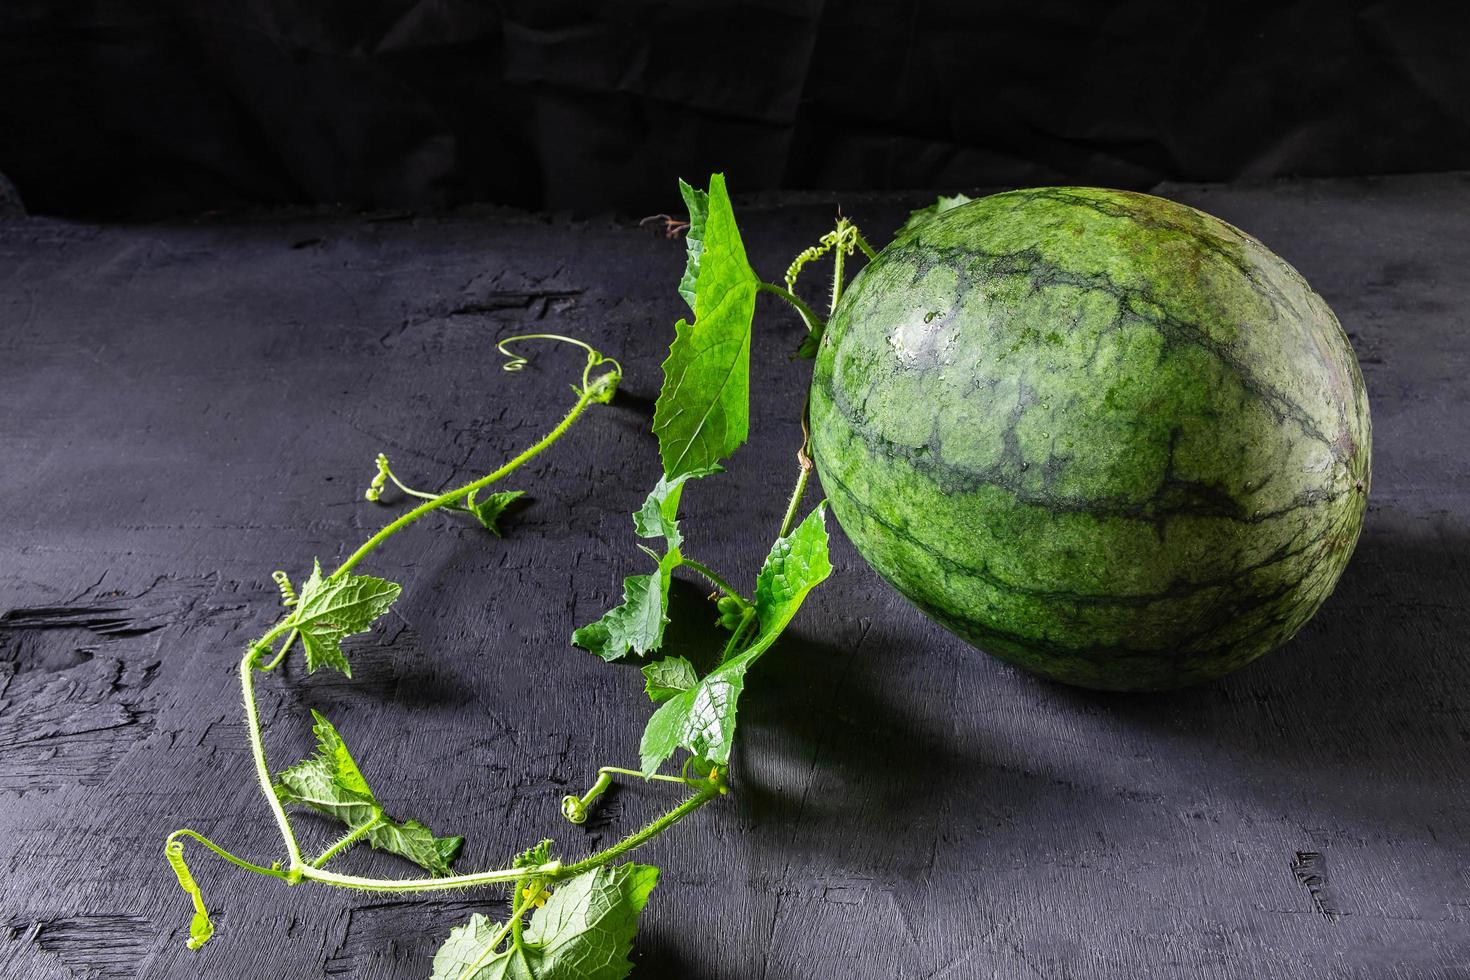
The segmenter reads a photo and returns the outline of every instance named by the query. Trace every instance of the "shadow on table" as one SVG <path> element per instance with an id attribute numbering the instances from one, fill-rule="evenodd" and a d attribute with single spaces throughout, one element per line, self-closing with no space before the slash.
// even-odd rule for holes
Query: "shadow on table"
<path id="1" fill-rule="evenodd" d="M 1470 658 L 1463 654 L 1470 628 L 1469 537 L 1441 532 L 1416 539 L 1383 531 L 1365 535 L 1334 596 L 1291 644 L 1226 679 L 1176 692 L 1129 694 L 1086 691 L 980 662 L 984 677 L 959 677 L 969 666 L 928 663 L 935 656 L 896 624 L 872 623 L 856 663 L 851 649 L 792 638 L 761 665 L 759 693 L 741 706 L 746 747 L 762 728 L 763 772 L 738 772 L 743 819 L 763 824 L 796 820 L 828 826 L 830 834 L 805 834 L 796 846 L 866 860 L 902 835 L 960 833 L 967 827 L 1024 826 L 1041 816 L 1078 805 L 1073 780 L 1088 780 L 1087 760 L 1104 746 L 1059 747 L 1073 718 L 1089 717 L 1081 731 L 1104 731 L 1114 748 L 1146 752 L 1162 766 L 1193 764 L 1243 770 L 1311 798 L 1314 810 L 1346 805 L 1383 827 L 1420 825 L 1448 786 L 1470 782 L 1470 752 L 1464 751 L 1463 703 L 1470 690 Z M 947 680 L 973 693 L 960 704 L 944 688 Z"/>
<path id="2" fill-rule="evenodd" d="M 1214 683 L 1180 691 L 1131 695 L 1088 691 L 1037 681 L 1052 689 L 1060 703 L 1113 712 L 1145 732 L 1203 739 L 1288 767 L 1316 762 L 1337 765 L 1345 775 L 1392 774 L 1401 778 L 1414 771 L 1442 780 L 1470 777 L 1470 752 L 1463 751 L 1463 723 L 1456 720 L 1470 691 L 1470 662 L 1464 646 L 1470 627 L 1470 535 L 1442 530 L 1433 537 L 1411 537 L 1384 531 L 1366 532 L 1334 595 L 1289 645 Z M 1458 742 L 1461 751 L 1445 751 L 1433 767 L 1426 766 L 1423 750 Z"/>

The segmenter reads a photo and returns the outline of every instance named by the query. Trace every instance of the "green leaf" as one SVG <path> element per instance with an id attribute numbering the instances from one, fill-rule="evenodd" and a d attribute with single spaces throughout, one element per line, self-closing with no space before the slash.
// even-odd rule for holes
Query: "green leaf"
<path id="1" fill-rule="evenodd" d="M 747 670 L 780 636 L 812 589 L 826 579 L 830 573 L 824 503 L 815 508 L 791 534 L 776 541 L 758 576 L 754 600 L 760 628 L 754 642 L 711 672 L 696 685 L 670 698 L 654 713 L 645 730 L 640 748 L 642 772 L 649 776 L 681 746 L 700 758 L 722 765 L 727 764 L 736 726 L 736 710 Z"/>
<path id="2" fill-rule="evenodd" d="M 963 194 L 957 194 L 953 196 L 940 196 L 935 203 L 924 208 L 916 210 L 911 213 L 903 226 L 895 234 L 902 235 L 923 224 L 929 220 L 947 211 L 968 203 L 973 199 Z"/>
<path id="3" fill-rule="evenodd" d="M 451 865 L 458 856 L 464 844 L 463 836 L 436 837 L 426 825 L 412 819 L 399 823 L 385 817 L 369 831 L 366 838 L 372 846 L 407 859 L 435 875 L 444 876 L 452 873 Z"/>
<path id="4" fill-rule="evenodd" d="M 694 667 L 687 659 L 677 656 L 670 656 L 642 667 L 642 672 L 645 677 L 645 690 L 652 701 L 657 702 L 664 701 L 685 691 L 697 684 L 699 679 Z"/>
<path id="5" fill-rule="evenodd" d="M 501 538 L 502 533 L 498 526 L 498 519 L 508 506 L 525 495 L 524 490 L 494 492 L 481 500 L 477 499 L 476 492 L 471 492 L 465 500 L 465 506 L 480 522 L 488 530 Z"/>
<path id="6" fill-rule="evenodd" d="M 422 823 L 412 820 L 399 823 L 386 816 L 337 731 L 323 715 L 313 710 L 314 730 L 318 743 L 315 754 L 278 774 L 275 792 L 282 803 L 304 805 L 340 820 L 352 830 L 368 826 L 366 838 L 373 846 L 404 857 L 436 875 L 447 875 L 463 844 L 463 837 L 437 837 Z"/>
<path id="7" fill-rule="evenodd" d="M 749 363 L 752 322 L 758 279 L 748 264 L 722 175 L 711 176 L 703 243 L 695 282 L 694 324 L 680 319 L 668 358 L 663 362 L 664 380 L 656 405 L 653 425 L 667 479 L 708 468 L 735 451 L 747 438 L 749 415 Z"/>
<path id="8" fill-rule="evenodd" d="M 351 677 L 351 669 L 340 644 L 347 636 L 366 631 L 395 601 L 401 590 L 398 584 L 370 576 L 346 575 L 339 578 L 323 578 L 318 560 L 311 575 L 303 586 L 291 622 L 301 636 L 309 672 L 324 666 L 332 667 Z"/>
<path id="9" fill-rule="evenodd" d="M 518 944 L 513 938 L 502 950 L 494 945 L 504 928 L 476 913 L 468 922 L 454 928 L 434 957 L 432 980 L 621 980 L 633 969 L 628 957 L 640 914 L 660 874 L 655 867 L 630 863 L 619 866 L 595 868 L 556 887 L 544 907 L 533 912 Z"/>
<path id="10" fill-rule="evenodd" d="M 620 658 L 632 650 L 641 656 L 658 649 L 662 644 L 667 618 L 668 590 L 672 572 L 683 560 L 677 548 L 664 554 L 655 573 L 629 576 L 624 579 L 623 602 L 611 609 L 598 620 L 576 630 L 571 639 L 572 644 L 594 653 L 609 662 Z"/>
<path id="11" fill-rule="evenodd" d="M 684 297 L 691 310 L 695 310 L 696 286 L 704 244 L 704 230 L 709 207 L 709 197 L 706 192 L 693 187 L 681 179 L 679 183 L 680 192 L 688 209 L 689 225 L 685 235 L 686 249 L 686 266 L 678 288 L 680 295 Z"/>
<path id="12" fill-rule="evenodd" d="M 808 593 L 827 578 L 832 570 L 828 550 L 829 540 L 825 520 L 826 505 L 824 501 L 811 511 L 791 534 L 775 542 L 757 577 L 754 600 L 761 631 L 754 646 L 769 645 L 786 627 L 799 609 Z"/>
<path id="13" fill-rule="evenodd" d="M 699 478 L 721 472 L 723 468 L 714 466 L 688 471 L 673 478 L 661 477 L 640 508 L 633 516 L 636 532 L 642 537 L 649 538 L 662 536 L 666 539 L 669 550 L 680 548 L 683 539 L 678 527 L 677 514 L 684 483 L 691 479 Z"/>
<path id="14" fill-rule="evenodd" d="M 534 975 L 513 954 L 513 950 L 497 952 L 492 943 L 500 933 L 501 926 L 493 923 L 484 915 L 475 912 L 467 922 L 452 928 L 449 935 L 434 956 L 431 980 L 498 980 L 502 978 L 523 978 Z"/>

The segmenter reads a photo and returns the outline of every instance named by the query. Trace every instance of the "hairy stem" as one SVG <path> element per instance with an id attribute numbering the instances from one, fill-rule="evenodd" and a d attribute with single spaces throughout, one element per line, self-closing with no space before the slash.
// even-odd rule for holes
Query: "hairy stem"
<path id="1" fill-rule="evenodd" d="M 803 450 L 799 455 L 799 475 L 779 530 L 778 537 L 784 537 L 790 532 L 800 505 L 805 493 L 812 469 L 812 463 L 803 446 Z"/>
<path id="2" fill-rule="evenodd" d="M 511 932 L 515 930 L 518 940 L 520 934 L 516 924 L 521 922 L 524 916 L 534 902 L 534 895 L 529 897 L 521 896 L 519 902 L 512 902 L 513 908 L 508 919 L 486 945 L 484 951 L 472 963 L 468 964 L 457 980 L 466 980 L 475 974 L 487 959 L 496 955 L 497 948 Z"/>
<path id="3" fill-rule="evenodd" d="M 264 749 L 261 724 L 254 689 L 253 675 L 262 654 L 279 635 L 291 628 L 288 620 L 278 625 L 248 649 L 240 664 L 240 674 L 242 693 L 246 714 L 248 737 L 260 787 L 271 809 L 286 846 L 289 865 L 293 873 L 303 864 L 300 848 L 283 806 L 275 792 Z"/>
<path id="4" fill-rule="evenodd" d="M 557 441 L 571 426 L 589 405 L 603 393 L 601 387 L 596 382 L 584 386 L 576 403 L 563 419 L 546 436 L 493 472 L 470 483 L 432 498 L 397 518 L 371 537 L 351 555 L 333 572 L 330 578 L 340 577 L 354 567 L 391 536 L 431 512 L 447 505 L 452 505 L 468 495 L 504 477 L 538 455 Z"/>
<path id="5" fill-rule="evenodd" d="M 810 385 L 805 396 L 801 413 L 802 442 L 796 455 L 799 469 L 799 474 L 779 531 L 778 537 L 784 537 L 790 532 L 803 497 L 814 465 L 811 455 L 810 410 L 811 396 Z"/>
<path id="6" fill-rule="evenodd" d="M 530 903 L 541 888 L 538 884 L 534 890 L 529 886 L 530 878 L 522 877 L 515 881 L 512 893 L 512 902 Z M 513 944 L 516 948 L 521 946 L 524 926 L 524 910 L 519 914 L 515 914 L 514 910 L 508 921 Z"/>
<path id="7" fill-rule="evenodd" d="M 716 573 L 702 563 L 687 557 L 682 557 L 681 564 L 689 567 L 707 579 L 718 589 L 727 595 L 735 599 L 741 604 L 742 608 L 750 604 L 743 596 Z"/>
<path id="8" fill-rule="evenodd" d="M 700 791 L 638 831 L 609 847 L 573 864 L 562 867 L 549 876 L 554 880 L 566 879 L 603 865 L 655 837 L 726 790 L 723 780 L 713 776 Z"/>
<path id="9" fill-rule="evenodd" d="M 650 840 L 727 789 L 722 779 L 712 778 L 703 784 L 701 790 L 649 824 L 613 845 L 569 866 L 555 861 L 532 867 L 514 867 L 452 876 L 410 879 L 377 879 L 331 872 L 310 864 L 297 867 L 295 873 L 253 864 L 230 853 L 196 832 L 186 829 L 175 831 L 168 839 L 169 844 L 183 835 L 195 839 L 229 862 L 248 871 L 292 881 L 298 879 L 339 887 L 376 892 L 420 892 L 449 890 L 512 882 L 522 879 L 543 878 L 549 881 L 564 880 L 603 865 Z M 668 781 L 690 782 L 679 777 L 663 777 Z M 341 848 L 334 846 L 324 857 Z M 633 775 L 642 775 L 626 769 Z"/>
<path id="10" fill-rule="evenodd" d="M 166 838 L 165 847 L 169 847 L 182 838 L 186 837 L 196 841 L 235 866 L 254 873 L 279 878 L 284 880 L 288 878 L 288 873 L 278 868 L 260 866 L 245 860 L 224 849 L 199 833 L 186 828 L 174 831 Z"/>
<path id="11" fill-rule="evenodd" d="M 284 660 L 299 634 L 294 628 L 287 636 L 285 641 L 273 659 L 268 663 L 262 665 L 258 665 L 256 669 L 262 672 L 268 672 L 273 670 Z"/>
<path id="12" fill-rule="evenodd" d="M 353 829 L 328 848 L 311 863 L 311 867 L 320 868 L 333 857 L 365 836 L 382 823 L 383 819 L 381 815 L 372 820 Z"/>
<path id="13" fill-rule="evenodd" d="M 380 892 L 420 892 L 449 890 L 538 878 L 553 882 L 567 879 L 601 866 L 649 841 L 715 797 L 728 791 L 723 778 L 716 774 L 699 783 L 699 791 L 647 825 L 607 848 L 570 865 L 555 861 L 533 867 L 517 867 L 452 876 L 411 879 L 377 879 L 341 874 L 306 865 L 299 870 L 302 879 L 333 886 Z M 665 777 L 672 782 L 677 777 Z M 679 782 L 691 782 L 680 777 Z"/>
<path id="14" fill-rule="evenodd" d="M 525 875 L 549 876 L 558 872 L 562 866 L 559 861 L 529 868 L 516 867 L 451 876 L 410 879 L 378 879 L 347 875 L 309 867 L 302 868 L 302 879 L 339 887 L 378 892 L 418 892 L 459 889 L 489 884 L 510 883 Z"/>
<path id="15" fill-rule="evenodd" d="M 825 320 L 817 315 L 808 304 L 791 292 L 781 287 L 761 280 L 757 286 L 758 290 L 770 293 L 783 299 L 795 308 L 805 323 L 809 332 L 816 332 L 825 327 Z"/>
<path id="16" fill-rule="evenodd" d="M 750 605 L 743 610 L 741 617 L 735 628 L 722 653 L 719 662 L 723 664 L 731 658 L 738 649 L 738 645 L 750 623 L 755 620 L 756 610 L 754 606 Z"/>
<path id="17" fill-rule="evenodd" d="M 844 286 L 844 264 L 848 249 L 840 244 L 834 251 L 834 266 L 833 279 L 829 309 L 829 316 L 836 311 Z M 843 226 L 839 223 L 840 231 Z"/>

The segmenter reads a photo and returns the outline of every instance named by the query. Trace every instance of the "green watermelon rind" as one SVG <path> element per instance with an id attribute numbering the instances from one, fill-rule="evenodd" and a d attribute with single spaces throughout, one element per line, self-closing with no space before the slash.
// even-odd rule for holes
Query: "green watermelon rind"
<path id="1" fill-rule="evenodd" d="M 1289 641 L 1330 594 L 1359 536 L 1370 482 L 1371 432 L 1364 383 L 1346 337 L 1328 306 L 1290 265 L 1243 232 L 1202 212 L 1148 195 L 1086 188 L 1040 188 L 989 197 L 948 211 L 900 235 L 851 285 L 826 330 L 813 378 L 811 413 L 814 456 L 836 517 L 870 565 L 933 618 L 983 650 L 1041 674 L 1087 687 L 1133 690 L 1179 687 L 1220 676 Z"/>

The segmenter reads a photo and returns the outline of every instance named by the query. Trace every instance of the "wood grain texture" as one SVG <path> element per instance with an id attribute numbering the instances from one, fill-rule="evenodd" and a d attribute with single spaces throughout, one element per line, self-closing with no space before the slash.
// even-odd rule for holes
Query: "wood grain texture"
<path id="1" fill-rule="evenodd" d="M 341 557 L 388 517 L 360 496 L 381 449 L 408 480 L 441 487 L 485 471 L 552 425 L 569 404 L 576 355 L 542 350 L 523 374 L 502 373 L 491 339 L 530 328 L 588 336 L 628 367 L 623 394 L 510 483 L 535 497 L 501 540 L 446 516 L 397 538 L 366 566 L 406 587 L 385 628 L 351 642 L 356 679 L 291 669 L 262 683 L 269 752 L 279 767 L 308 750 L 310 706 L 330 714 L 390 811 L 469 838 L 460 868 L 485 867 L 547 835 L 577 854 L 652 816 L 665 800 L 654 785 L 616 791 L 583 830 L 562 824 L 556 803 L 602 764 L 633 763 L 647 706 L 636 667 L 612 668 L 567 644 L 569 633 L 616 601 L 622 576 L 642 568 L 628 516 L 657 475 L 650 414 L 679 301 L 680 246 L 631 227 L 487 213 L 388 221 L 292 214 L 245 222 L 103 228 L 30 218 L 0 224 L 0 857 L 0 975 L 21 978 L 421 977 L 446 930 L 474 910 L 503 911 L 493 891 L 405 900 L 260 880 L 198 855 L 193 862 L 220 931 L 202 952 L 185 950 L 186 904 L 161 857 L 163 834 L 185 824 L 261 861 L 276 857 L 275 829 L 252 781 L 234 673 L 240 650 L 277 612 L 270 571 Z M 640 978 L 1450 978 L 1470 976 L 1470 284 L 1470 177 L 1444 176 L 1240 187 L 1166 186 L 1158 190 L 1244 227 L 1295 264 L 1330 301 L 1353 338 L 1369 385 L 1375 428 L 1375 488 L 1363 540 L 1335 596 L 1289 647 L 1218 683 L 1169 695 L 1109 696 L 1048 684 L 993 661 L 921 618 L 834 535 L 835 573 L 748 682 L 734 792 L 643 852 L 665 870 L 635 948 Z M 758 309 L 753 437 L 726 475 L 687 491 L 688 552 L 750 582 L 785 505 L 806 364 L 789 362 L 801 325 L 766 298 Z M 752 261 L 769 278 L 830 223 L 831 201 L 764 198 L 737 203 Z M 695 581 L 679 584 L 671 643 L 700 643 L 709 613 Z M 843 209 L 880 240 L 913 202 L 847 196 Z M 382 854 L 351 852 L 343 867 L 398 875 L 409 870 Z M 303 815 L 307 839 L 327 841 L 333 828 Z"/>

